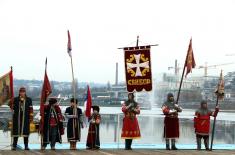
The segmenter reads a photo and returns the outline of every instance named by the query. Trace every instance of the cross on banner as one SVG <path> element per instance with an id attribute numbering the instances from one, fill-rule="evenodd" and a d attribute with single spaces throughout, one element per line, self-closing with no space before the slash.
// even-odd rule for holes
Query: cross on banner
<path id="1" fill-rule="evenodd" d="M 135 64 L 133 63 L 127 63 L 127 69 L 129 69 L 136 68 L 135 77 L 139 76 L 143 76 L 140 68 L 142 67 L 143 68 L 147 68 L 148 70 L 149 66 L 149 61 L 148 61 L 141 63 L 140 62 L 140 54 L 134 54 L 134 56 L 136 63 Z"/>

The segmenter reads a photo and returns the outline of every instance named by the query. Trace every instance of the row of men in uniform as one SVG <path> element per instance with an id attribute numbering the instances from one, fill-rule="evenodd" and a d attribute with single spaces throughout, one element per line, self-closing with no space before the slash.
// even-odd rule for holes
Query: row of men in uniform
<path id="1" fill-rule="evenodd" d="M 182 108 L 174 101 L 174 97 L 172 93 L 168 93 L 166 102 L 162 105 L 162 111 L 165 116 L 164 121 L 164 136 L 166 144 L 166 150 L 177 150 L 177 148 L 175 144 L 176 143 L 176 139 L 179 138 L 179 123 L 178 112 L 182 112 Z M 125 149 L 128 150 L 132 150 L 131 145 L 132 145 L 132 141 L 133 139 L 137 139 L 141 137 L 140 130 L 138 123 L 138 121 L 136 115 L 140 114 L 140 108 L 138 104 L 134 99 L 134 94 L 129 92 L 128 97 L 128 101 L 124 102 L 122 106 L 122 110 L 124 114 L 122 133 L 121 137 L 126 140 L 125 141 Z M 207 106 L 207 101 L 203 100 L 201 103 L 200 108 L 195 111 L 194 124 L 195 131 L 196 137 L 197 149 L 201 151 L 201 140 L 203 137 L 204 141 L 205 149 L 209 151 L 209 142 L 210 120 L 210 116 L 216 117 L 219 111 L 219 107 L 217 105 L 214 111 L 209 110 Z"/>
<path id="2" fill-rule="evenodd" d="M 67 138 L 70 144 L 70 150 L 76 150 L 76 145 L 77 141 L 80 141 L 81 135 L 81 128 L 83 128 L 83 121 L 82 110 L 77 106 L 78 100 L 73 98 L 70 101 L 71 104 L 70 107 L 67 107 L 64 115 L 63 115 L 59 106 L 56 98 L 49 98 L 49 104 L 44 104 L 44 116 L 42 121 L 45 123 L 40 127 L 41 133 L 41 149 L 44 151 L 48 144 L 50 144 L 52 150 L 55 150 L 55 146 L 56 142 L 62 143 L 62 139 L 61 137 L 64 133 L 64 125 L 63 127 L 64 116 L 68 118 L 67 127 Z M 13 139 L 12 150 L 16 150 L 17 146 L 18 138 L 23 136 L 24 140 L 25 150 L 29 150 L 28 143 L 29 143 L 30 125 L 33 121 L 33 109 L 32 102 L 31 98 L 26 95 L 26 90 L 23 86 L 19 91 L 19 96 L 14 98 L 13 107 L 13 118 L 12 135 Z M 88 118 L 89 126 L 86 147 L 87 145 L 87 149 L 100 149 L 99 130 L 99 126 L 101 119 L 99 112 L 99 106 L 92 106 L 93 112 L 90 118 Z"/>
<path id="3" fill-rule="evenodd" d="M 17 145 L 18 137 L 24 137 L 25 150 L 29 150 L 28 145 L 29 125 L 33 120 L 33 113 L 32 100 L 26 96 L 26 92 L 25 88 L 20 88 L 18 97 L 14 98 L 13 111 L 13 131 L 12 129 L 13 142 L 12 149 L 15 150 Z M 55 98 L 51 98 L 49 101 L 49 104 L 44 105 L 44 123 L 42 136 L 42 144 L 41 148 L 45 149 L 48 144 L 50 143 L 52 151 L 53 149 L 54 151 L 56 142 L 62 142 L 61 137 L 64 133 L 63 120 L 63 116 Z M 137 139 L 141 137 L 140 129 L 136 115 L 140 114 L 140 108 L 138 104 L 134 99 L 134 94 L 129 92 L 128 96 L 128 100 L 122 104 L 122 111 L 124 114 L 122 131 L 121 136 L 125 141 L 125 150 L 131 150 L 132 140 Z M 182 112 L 182 108 L 177 104 L 175 103 L 173 93 L 168 93 L 166 102 L 162 106 L 162 111 L 165 116 L 164 123 L 164 137 L 166 141 L 166 150 L 177 150 L 175 143 L 177 138 L 179 138 L 179 124 L 178 113 Z M 213 112 L 207 108 L 207 102 L 203 100 L 199 109 L 195 111 L 194 124 L 196 136 L 197 149 L 201 150 L 201 139 L 204 139 L 205 148 L 209 151 L 209 138 L 210 120 L 210 116 L 216 117 L 219 110 L 218 105 Z M 70 144 L 70 149 L 76 149 L 76 142 L 80 141 L 81 133 L 81 129 L 83 126 L 82 118 L 82 113 L 81 109 L 77 107 L 77 99 L 71 99 L 71 106 L 66 109 L 65 115 L 68 119 L 67 130 L 67 137 Z M 88 149 L 100 149 L 99 126 L 101 119 L 98 106 L 93 106 L 93 115 L 89 118 L 90 122 L 87 139 L 87 143 L 86 145 Z"/>

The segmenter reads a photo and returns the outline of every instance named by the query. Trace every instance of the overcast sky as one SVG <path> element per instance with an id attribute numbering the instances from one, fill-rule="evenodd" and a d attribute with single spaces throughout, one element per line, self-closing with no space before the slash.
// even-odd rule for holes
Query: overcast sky
<path id="1" fill-rule="evenodd" d="M 67 31 L 69 28 L 71 37 L 75 76 L 79 82 L 94 82 L 105 83 L 109 80 L 112 84 L 115 79 L 115 63 L 119 61 L 119 79 L 123 82 L 124 76 L 123 51 L 117 49 L 118 47 L 131 46 L 135 46 L 136 36 L 140 35 L 140 41 L 139 45 L 152 44 L 160 44 L 156 47 L 152 47 L 151 55 L 152 57 L 152 72 L 155 77 L 163 72 L 173 73 L 173 70 L 168 70 L 168 67 L 174 65 L 174 60 L 177 59 L 182 67 L 185 58 L 190 38 L 192 37 L 194 54 L 197 66 L 202 65 L 206 62 L 210 65 L 227 63 L 235 61 L 235 56 L 225 56 L 226 54 L 235 53 L 235 0 L 115 0 L 85 0 L 83 1 L 75 0 L 0 0 L 0 74 L 2 75 L 7 72 L 12 65 L 14 72 L 14 78 L 21 79 L 35 79 L 42 80 L 44 75 L 44 66 L 45 58 L 48 57 L 48 75 L 50 80 L 65 81 L 72 81 L 71 74 L 70 61 L 67 51 Z M 226 72 L 235 70 L 235 64 L 232 65 L 220 66 L 215 69 L 208 69 L 208 75 L 219 75 L 219 70 L 222 69 Z M 204 69 L 195 69 L 191 75 L 204 75 Z"/>

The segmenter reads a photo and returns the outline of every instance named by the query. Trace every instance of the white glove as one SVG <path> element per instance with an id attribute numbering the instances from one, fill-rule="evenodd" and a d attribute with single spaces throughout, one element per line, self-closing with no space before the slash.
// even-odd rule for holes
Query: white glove
<path id="1" fill-rule="evenodd" d="M 169 111 L 169 115 L 170 114 L 177 112 L 175 109 L 173 109 Z"/>
<path id="2" fill-rule="evenodd" d="M 174 104 L 175 107 L 178 108 L 179 108 L 179 105 L 178 104 Z"/>
<path id="3" fill-rule="evenodd" d="M 67 118 L 76 118 L 76 115 L 66 115 Z"/>
<path id="4" fill-rule="evenodd" d="M 127 110 L 128 109 L 133 106 L 133 103 L 131 103 L 127 106 Z"/>

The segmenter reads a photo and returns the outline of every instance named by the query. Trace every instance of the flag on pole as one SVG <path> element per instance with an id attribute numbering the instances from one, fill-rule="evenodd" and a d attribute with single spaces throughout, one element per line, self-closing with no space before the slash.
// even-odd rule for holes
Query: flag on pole
<path id="1" fill-rule="evenodd" d="M 40 111 L 41 121 L 40 128 L 40 132 L 43 133 L 44 117 L 44 104 L 45 104 L 48 97 L 52 92 L 51 87 L 47 74 L 47 59 L 46 57 L 45 67 L 45 71 L 44 80 L 41 93 L 40 106 Z"/>
<path id="2" fill-rule="evenodd" d="M 92 99 L 90 89 L 88 85 L 87 88 L 87 94 L 86 99 L 84 105 L 85 111 L 85 115 L 88 119 L 91 115 L 91 111 L 92 103 Z"/>
<path id="3" fill-rule="evenodd" d="M 68 29 L 67 34 L 68 32 L 68 38 L 67 51 L 70 57 L 72 57 L 72 52 L 71 54 L 72 49 L 71 42 L 70 33 Z"/>
<path id="4" fill-rule="evenodd" d="M 0 78 L 0 106 L 2 106 L 2 105 L 7 103 L 8 105 L 9 103 L 11 110 L 13 106 L 12 107 L 14 97 L 13 84 L 13 73 L 11 68 L 11 71 L 1 77 Z"/>
<path id="5" fill-rule="evenodd" d="M 188 73 L 192 72 L 192 68 L 195 68 L 196 64 L 194 58 L 193 50 L 192 45 L 192 39 L 191 37 L 188 49 L 186 58 L 185 62 L 185 66 L 183 67 L 187 67 L 186 73 L 185 77 L 186 77 Z"/>
<path id="6" fill-rule="evenodd" d="M 223 74 L 221 69 L 221 71 L 219 81 L 217 87 L 215 91 L 215 93 L 218 97 L 218 99 L 222 100 L 224 97 L 224 83 L 225 85 Z"/>

